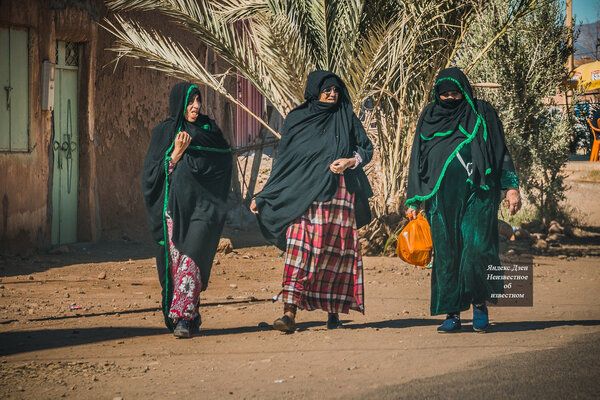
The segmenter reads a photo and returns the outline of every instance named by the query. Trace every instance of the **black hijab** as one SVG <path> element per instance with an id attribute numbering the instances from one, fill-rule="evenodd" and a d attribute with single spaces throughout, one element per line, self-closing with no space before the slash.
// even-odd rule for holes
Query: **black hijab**
<path id="1" fill-rule="evenodd" d="M 187 104 L 196 94 L 200 94 L 197 87 L 189 83 L 179 83 L 173 87 L 170 96 L 170 116 L 154 129 L 142 172 L 142 190 L 147 210 L 147 220 L 154 240 L 164 246 L 163 250 L 168 252 L 165 212 L 169 212 L 173 222 L 173 241 L 176 248 L 182 253 L 190 257 L 199 267 L 204 290 L 207 286 L 216 249 L 224 224 L 226 213 L 226 203 L 231 181 L 231 150 L 221 131 L 214 121 L 204 115 L 199 115 L 194 123 L 187 122 L 184 117 Z M 181 131 L 186 131 L 193 139 L 169 176 L 167 172 L 168 162 L 173 149 L 175 136 Z M 167 316 L 170 305 L 171 288 L 169 284 L 168 255 L 165 255 L 166 266 L 158 266 L 161 282 L 166 279 L 166 293 L 164 297 L 164 311 Z"/>
<path id="2" fill-rule="evenodd" d="M 165 161 L 166 153 L 171 153 L 175 137 L 179 131 L 185 131 L 191 135 L 192 139 L 188 153 L 196 149 L 195 155 L 204 155 L 208 153 L 199 148 L 218 149 L 226 153 L 230 152 L 230 147 L 216 123 L 207 116 L 200 114 L 194 123 L 187 122 L 184 117 L 187 104 L 196 94 L 200 97 L 200 92 L 196 86 L 186 82 L 176 84 L 172 89 L 169 98 L 170 116 L 153 129 L 151 140 L 144 163 L 142 177 L 143 194 L 148 212 L 148 222 L 153 238 L 157 242 L 164 242 L 163 222 L 164 206 L 165 168 Z"/>
<path id="3" fill-rule="evenodd" d="M 372 147 L 360 122 L 354 114 L 348 91 L 341 79 L 331 72 L 319 70 L 309 74 L 304 95 L 306 101 L 288 114 L 283 125 L 281 141 L 279 145 L 278 155 L 269 179 L 263 189 L 255 198 L 258 211 L 258 221 L 265 238 L 284 250 L 285 246 L 285 232 L 290 223 L 305 212 L 313 201 L 330 201 L 338 189 L 338 176 L 329 170 L 329 164 L 340 158 L 350 158 L 362 142 L 367 153 L 365 163 L 371 159 Z M 347 170 L 344 174 L 349 192 L 362 191 L 371 197 L 372 193 L 366 177 L 356 178 L 360 174 L 365 175 L 361 167 L 356 170 Z M 321 91 L 332 86 L 338 87 L 338 101 L 334 104 L 319 102 L 318 98 Z M 365 221 L 358 221 L 357 215 L 357 223 L 364 225 Z M 368 199 L 365 209 L 368 213 Z"/>
<path id="4" fill-rule="evenodd" d="M 472 171 L 467 177 L 468 182 L 484 190 L 489 190 L 491 182 L 499 178 L 503 165 L 504 155 L 507 153 L 502 126 L 496 112 L 489 103 L 474 98 L 471 86 L 467 78 L 459 68 L 453 67 L 441 71 L 437 76 L 433 91 L 434 101 L 425 108 L 418 121 L 410 161 L 406 205 L 426 200 L 436 193 L 442 181 L 446 168 L 463 146 L 469 145 L 471 152 Z M 441 100 L 440 94 L 449 91 L 458 91 L 464 97 L 460 100 Z"/>

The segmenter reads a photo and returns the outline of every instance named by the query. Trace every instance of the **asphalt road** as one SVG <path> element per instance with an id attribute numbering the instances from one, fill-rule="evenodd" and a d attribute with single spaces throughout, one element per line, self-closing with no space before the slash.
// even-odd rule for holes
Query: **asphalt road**
<path id="1" fill-rule="evenodd" d="M 600 399 L 600 333 L 582 337 L 565 347 L 547 350 L 528 352 L 508 356 L 489 362 L 475 364 L 472 369 L 442 375 L 431 378 L 414 380 L 404 384 L 384 387 L 359 397 L 365 399 L 521 399 Z"/>

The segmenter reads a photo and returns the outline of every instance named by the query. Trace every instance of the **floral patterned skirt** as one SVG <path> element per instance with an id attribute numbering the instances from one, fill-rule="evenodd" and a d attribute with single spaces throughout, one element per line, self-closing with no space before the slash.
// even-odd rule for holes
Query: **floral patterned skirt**
<path id="1" fill-rule="evenodd" d="M 167 212 L 165 215 L 167 224 L 169 241 L 169 261 L 170 279 L 172 283 L 173 295 L 168 317 L 175 323 L 180 320 L 192 321 L 198 314 L 199 297 L 202 287 L 202 283 L 199 269 L 194 261 L 186 255 L 179 252 L 172 241 L 173 231 L 173 221 Z"/>

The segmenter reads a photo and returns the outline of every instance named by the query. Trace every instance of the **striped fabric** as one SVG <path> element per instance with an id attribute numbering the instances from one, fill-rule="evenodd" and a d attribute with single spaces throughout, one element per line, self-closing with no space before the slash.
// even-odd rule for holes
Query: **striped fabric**
<path id="1" fill-rule="evenodd" d="M 287 245 L 282 290 L 274 299 L 290 304 L 295 304 L 301 309 L 310 310 L 321 309 L 331 313 L 348 313 L 350 309 L 364 313 L 364 296 L 362 259 L 358 234 L 356 227 L 354 207 L 354 195 L 347 191 L 342 174 L 337 193 L 330 202 L 313 202 L 306 212 L 292 223 L 287 230 Z"/>

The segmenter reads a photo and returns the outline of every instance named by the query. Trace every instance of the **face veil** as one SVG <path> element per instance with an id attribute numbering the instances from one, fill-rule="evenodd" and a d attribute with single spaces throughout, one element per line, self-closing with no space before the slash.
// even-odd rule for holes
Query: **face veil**
<path id="1" fill-rule="evenodd" d="M 438 74 L 433 90 L 433 101 L 423 111 L 418 122 L 412 149 L 407 194 L 407 205 L 426 200 L 433 196 L 438 190 L 447 167 L 464 146 L 469 146 L 472 159 L 472 167 L 467 176 L 467 182 L 483 190 L 489 190 L 491 184 L 498 180 L 503 166 L 504 156 L 507 152 L 504 140 L 503 128 L 495 110 L 489 103 L 475 98 L 469 81 L 460 69 L 455 67 L 443 70 Z M 441 100 L 440 94 L 448 91 L 458 91 L 463 97 L 459 100 Z"/>

